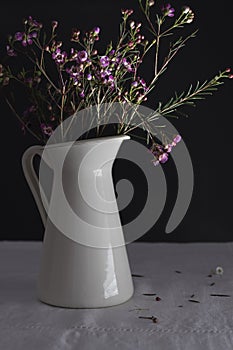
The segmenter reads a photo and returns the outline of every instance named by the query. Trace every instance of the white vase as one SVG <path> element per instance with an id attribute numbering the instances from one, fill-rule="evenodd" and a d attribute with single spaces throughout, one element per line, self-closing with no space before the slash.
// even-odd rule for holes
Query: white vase
<path id="1" fill-rule="evenodd" d="M 51 145 L 44 148 L 40 146 L 31 146 L 23 155 L 22 162 L 24 173 L 33 194 L 45 226 L 41 266 L 38 281 L 38 298 L 42 301 L 49 304 L 63 307 L 80 308 L 92 308 L 112 306 L 126 301 L 133 295 L 133 284 L 115 195 L 112 178 L 112 166 L 117 153 L 123 140 L 128 140 L 129 136 L 114 136 L 78 141 L 73 144 L 69 143 Z M 53 184 L 49 204 L 45 211 L 46 201 L 45 197 L 42 205 L 41 194 L 38 179 L 33 168 L 33 159 L 36 154 L 40 155 L 46 163 L 53 171 Z"/>

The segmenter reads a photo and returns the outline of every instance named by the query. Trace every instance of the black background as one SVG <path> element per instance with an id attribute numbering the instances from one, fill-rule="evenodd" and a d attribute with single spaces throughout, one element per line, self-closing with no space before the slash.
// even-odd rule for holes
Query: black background
<path id="1" fill-rule="evenodd" d="M 232 241 L 232 177 L 233 173 L 230 166 L 232 161 L 232 104 L 233 94 L 232 81 L 227 80 L 214 95 L 199 103 L 195 109 L 189 109 L 189 118 L 181 118 L 175 121 L 171 120 L 182 135 L 189 149 L 193 163 L 195 174 L 195 186 L 192 202 L 186 215 L 179 227 L 170 235 L 165 235 L 165 227 L 174 204 L 176 188 L 174 165 L 172 161 L 167 164 L 165 169 L 168 186 L 168 197 L 166 206 L 158 222 L 141 240 L 156 241 Z M 232 38 L 233 27 L 232 16 L 232 4 L 231 0 L 218 2 L 190 0 L 186 3 L 179 1 L 170 2 L 177 10 L 183 5 L 189 5 L 195 13 L 195 21 L 183 33 L 187 33 L 199 27 L 198 38 L 192 39 L 178 55 L 160 81 L 156 96 L 151 98 L 147 105 L 153 108 L 153 98 L 165 101 L 173 95 L 174 91 L 182 91 L 188 88 L 189 84 L 204 80 L 212 77 L 219 71 L 233 65 Z M 1 119 L 1 138 L 2 142 L 1 151 L 1 224 L 0 239 L 5 240 L 41 240 L 43 236 L 43 227 L 31 194 L 23 176 L 21 165 L 21 158 L 24 151 L 30 146 L 37 143 L 30 135 L 23 136 L 18 123 L 2 99 L 0 103 Z M 73 27 L 87 30 L 99 25 L 102 31 L 100 45 L 104 45 L 112 39 L 116 39 L 121 15 L 121 8 L 137 8 L 137 1 L 109 0 L 64 1 L 58 2 L 41 1 L 35 2 L 22 0 L 18 3 L 10 0 L 1 4 L 2 12 L 0 24 L 0 32 L 1 50 L 3 41 L 8 34 L 21 30 L 22 19 L 30 15 L 45 23 L 55 19 L 59 21 L 60 27 L 59 31 L 64 38 L 68 38 Z M 136 174 L 135 184 L 138 189 L 136 200 L 130 207 L 130 212 L 123 213 L 122 220 L 126 220 L 140 209 L 145 196 L 146 186 L 139 172 L 128 165 L 123 169 L 130 176 Z M 114 174 L 116 180 L 121 176 L 123 167 L 116 163 Z M 150 78 L 151 67 L 148 61 L 143 73 L 145 80 Z"/>

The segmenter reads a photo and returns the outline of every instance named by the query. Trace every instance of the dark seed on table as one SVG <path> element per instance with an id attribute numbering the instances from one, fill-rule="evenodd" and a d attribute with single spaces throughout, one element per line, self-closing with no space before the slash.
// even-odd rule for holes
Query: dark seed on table
<path id="1" fill-rule="evenodd" d="M 156 317 L 152 317 L 152 319 L 153 323 L 157 323 L 158 321 L 158 319 Z"/>
<path id="2" fill-rule="evenodd" d="M 182 272 L 178 270 L 174 271 L 179 274 L 183 273 Z"/>
<path id="3" fill-rule="evenodd" d="M 132 277 L 145 277 L 142 275 L 137 275 L 133 273 L 132 272 Z"/>
<path id="4" fill-rule="evenodd" d="M 161 301 L 161 298 L 160 297 L 156 297 L 155 300 L 157 301 Z"/>
<path id="5" fill-rule="evenodd" d="M 199 301 L 192 299 L 187 300 L 190 302 L 197 303 L 201 303 Z"/>
<path id="6" fill-rule="evenodd" d="M 210 296 L 223 297 L 232 297 L 230 295 L 224 294 L 210 294 Z"/>
<path id="7" fill-rule="evenodd" d="M 144 319 L 148 319 L 153 321 L 153 323 L 157 323 L 158 322 L 158 318 L 154 316 L 147 317 L 145 316 L 139 316 L 139 318 Z"/>
<path id="8" fill-rule="evenodd" d="M 155 293 L 145 293 L 142 295 L 147 296 L 155 296 L 157 294 Z"/>
<path id="9" fill-rule="evenodd" d="M 182 305 L 177 306 L 180 308 L 181 308 L 184 306 Z"/>
<path id="10" fill-rule="evenodd" d="M 206 277 L 212 277 L 212 275 L 210 274 Z"/>
<path id="11" fill-rule="evenodd" d="M 189 297 L 192 298 L 196 295 L 193 294 Z"/>
<path id="12" fill-rule="evenodd" d="M 215 284 L 215 282 L 214 282 L 210 284 L 210 286 L 214 286 Z"/>
<path id="13" fill-rule="evenodd" d="M 145 277 L 142 275 L 136 274 L 132 274 L 132 277 Z"/>

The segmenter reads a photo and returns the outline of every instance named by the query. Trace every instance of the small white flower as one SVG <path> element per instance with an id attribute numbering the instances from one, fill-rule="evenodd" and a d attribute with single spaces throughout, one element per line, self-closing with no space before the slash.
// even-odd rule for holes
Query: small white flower
<path id="1" fill-rule="evenodd" d="M 135 27 L 135 22 L 133 21 L 131 21 L 130 24 L 131 29 L 134 29 Z"/>
<path id="2" fill-rule="evenodd" d="M 186 6 L 184 8 L 183 6 L 182 12 L 185 16 L 185 20 L 184 18 L 185 23 L 189 23 L 188 24 L 192 22 L 193 22 L 194 18 L 194 12 L 189 8 L 191 7 Z"/>
<path id="3" fill-rule="evenodd" d="M 188 24 L 193 22 L 194 17 L 195 16 L 191 17 L 188 19 L 187 19 L 186 23 L 188 23 Z"/>
<path id="4" fill-rule="evenodd" d="M 216 266 L 216 271 L 215 271 L 217 275 L 222 275 L 224 271 L 222 267 L 218 266 L 217 268 Z"/>
<path id="5" fill-rule="evenodd" d="M 186 14 L 190 12 L 191 11 L 192 12 L 190 8 L 191 7 L 186 6 L 184 7 L 183 8 L 183 13 Z"/>

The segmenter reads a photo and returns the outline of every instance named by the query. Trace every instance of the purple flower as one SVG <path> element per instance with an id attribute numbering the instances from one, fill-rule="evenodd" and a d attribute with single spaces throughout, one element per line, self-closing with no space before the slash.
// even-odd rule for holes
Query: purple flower
<path id="1" fill-rule="evenodd" d="M 77 77 L 75 76 L 79 75 L 80 71 L 78 66 L 71 66 L 71 67 L 66 69 L 66 72 L 72 77 Z"/>
<path id="2" fill-rule="evenodd" d="M 111 74 L 108 78 L 107 84 L 108 83 L 110 85 L 111 89 L 114 89 L 115 85 L 114 82 L 114 78 Z"/>
<path id="3" fill-rule="evenodd" d="M 122 63 L 124 66 L 128 71 L 128 72 L 132 72 L 133 70 L 130 63 L 128 62 L 126 58 L 123 58 L 122 61 Z"/>
<path id="4" fill-rule="evenodd" d="M 140 79 L 140 82 L 143 87 L 146 87 L 146 83 L 144 79 Z"/>
<path id="5" fill-rule="evenodd" d="M 110 70 L 107 69 L 105 70 L 102 69 L 99 73 L 98 71 L 96 77 L 99 78 L 101 80 L 102 84 L 110 85 L 112 89 L 113 88 L 115 87 L 115 82 L 114 84 L 115 79 Z"/>
<path id="6" fill-rule="evenodd" d="M 13 57 L 13 56 L 17 56 L 17 53 L 13 50 L 15 49 L 11 48 L 8 44 L 6 48 L 7 50 L 7 55 Z"/>
<path id="7" fill-rule="evenodd" d="M 57 64 L 64 64 L 67 57 L 67 53 L 65 51 L 61 52 L 60 48 L 57 48 L 53 54 L 52 53 L 52 58 L 54 59 Z"/>
<path id="8" fill-rule="evenodd" d="M 167 153 L 163 153 L 159 156 L 159 160 L 162 164 L 163 163 L 167 162 L 168 158 L 168 154 Z"/>
<path id="9" fill-rule="evenodd" d="M 169 144 L 164 147 L 167 153 L 170 153 L 171 152 L 173 147 L 172 144 Z"/>
<path id="10" fill-rule="evenodd" d="M 175 9 L 171 7 L 171 4 L 167 3 L 169 4 L 164 5 L 161 9 L 164 16 L 173 17 L 174 17 L 174 15 Z"/>
<path id="11" fill-rule="evenodd" d="M 28 45 L 32 45 L 33 41 L 34 40 L 32 39 L 37 37 L 37 32 L 32 32 L 28 34 L 27 34 L 24 32 L 17 32 L 15 35 L 15 40 L 17 41 L 21 41 L 22 44 L 25 48 Z"/>
<path id="12" fill-rule="evenodd" d="M 112 74 L 111 73 L 109 70 L 107 70 L 103 71 L 105 70 L 101 70 L 100 75 L 101 78 L 104 79 Z"/>
<path id="13" fill-rule="evenodd" d="M 52 127 L 49 125 L 47 125 L 43 123 L 40 125 L 42 131 L 45 135 L 50 136 L 52 135 L 53 131 Z"/>
<path id="14" fill-rule="evenodd" d="M 177 143 L 179 143 L 182 139 L 182 137 L 180 135 L 176 135 L 173 140 L 171 145 L 169 146 L 174 147 L 175 147 Z"/>
<path id="15" fill-rule="evenodd" d="M 26 33 L 20 32 L 16 32 L 15 35 L 15 40 L 18 41 L 22 41 L 25 34 Z"/>
<path id="16" fill-rule="evenodd" d="M 113 56 L 115 54 L 115 50 L 114 49 L 110 51 L 109 54 L 111 56 Z"/>
<path id="17" fill-rule="evenodd" d="M 87 76 L 87 80 L 89 81 L 92 80 L 92 75 L 89 73 Z"/>
<path id="18" fill-rule="evenodd" d="M 80 68 L 79 66 L 71 66 L 71 67 L 66 69 L 66 71 L 70 76 L 73 79 L 73 83 L 74 85 L 78 85 L 80 82 L 80 80 L 83 76 L 83 72 Z"/>
<path id="19" fill-rule="evenodd" d="M 36 20 L 31 17 L 33 16 L 29 16 L 28 19 L 28 21 L 25 21 L 31 26 L 33 26 L 39 29 L 42 28 L 42 24 L 40 23 Z"/>
<path id="20" fill-rule="evenodd" d="M 96 36 L 97 35 L 100 33 L 100 28 L 99 27 L 95 27 L 93 30 L 93 32 Z"/>
<path id="21" fill-rule="evenodd" d="M 109 64 L 109 57 L 107 56 L 102 56 L 100 59 L 100 65 L 104 68 L 108 66 Z"/>
<path id="22" fill-rule="evenodd" d="M 154 156 L 156 158 L 152 161 L 154 165 L 155 166 L 156 166 L 160 163 L 162 163 L 162 164 L 167 162 L 169 158 L 169 152 L 171 149 L 171 148 L 170 145 L 165 146 L 158 144 L 153 144 L 150 150 L 148 151 L 151 152 Z M 170 149 L 167 148 L 169 148 L 170 146 Z"/>
<path id="23" fill-rule="evenodd" d="M 136 87 L 138 86 L 138 82 L 137 81 L 133 81 L 131 85 L 131 86 Z"/>
<path id="24" fill-rule="evenodd" d="M 88 56 L 87 52 L 83 50 L 84 51 L 79 51 L 77 55 L 77 57 L 80 62 L 84 62 L 87 61 L 88 57 Z"/>
<path id="25" fill-rule="evenodd" d="M 180 142 L 182 138 L 180 137 L 182 136 L 178 135 L 173 139 L 173 143 L 174 141 L 176 144 Z"/>
<path id="26" fill-rule="evenodd" d="M 130 63 L 128 63 L 126 58 L 124 58 L 123 57 L 122 62 L 125 67 L 128 67 L 126 66 Z"/>
<path id="27" fill-rule="evenodd" d="M 85 96 L 84 90 L 82 90 L 79 95 L 80 95 L 81 98 L 84 98 Z"/>
<path id="28" fill-rule="evenodd" d="M 137 80 L 132 83 L 132 84 L 134 87 L 138 86 L 146 92 L 148 91 L 148 88 L 146 84 L 145 80 L 139 77 L 138 76 Z"/>
<path id="29" fill-rule="evenodd" d="M 33 40 L 32 39 L 37 37 L 37 32 L 32 32 L 27 35 L 26 36 L 27 43 L 31 45 L 33 42 Z"/>

